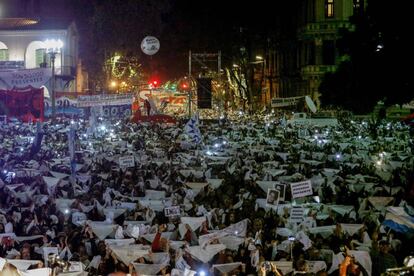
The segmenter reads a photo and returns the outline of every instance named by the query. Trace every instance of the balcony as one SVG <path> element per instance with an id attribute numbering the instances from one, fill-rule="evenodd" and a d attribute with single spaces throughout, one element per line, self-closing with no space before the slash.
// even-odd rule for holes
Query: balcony
<path id="1" fill-rule="evenodd" d="M 301 72 L 302 76 L 306 78 L 312 76 L 320 76 L 326 73 L 331 72 L 335 72 L 337 68 L 337 66 L 335 65 L 308 65 L 301 68 Z"/>
<path id="2" fill-rule="evenodd" d="M 355 27 L 354 25 L 347 21 L 322 21 L 324 22 L 309 23 L 299 29 L 298 33 L 299 39 L 308 39 L 325 34 L 335 34 L 337 33 L 339 29 L 343 29 L 344 28 L 353 31 Z"/>
<path id="3" fill-rule="evenodd" d="M 62 79 L 66 81 L 74 80 L 76 77 L 76 67 L 72 66 L 60 66 L 55 68 L 55 74 L 56 78 L 58 78 Z"/>

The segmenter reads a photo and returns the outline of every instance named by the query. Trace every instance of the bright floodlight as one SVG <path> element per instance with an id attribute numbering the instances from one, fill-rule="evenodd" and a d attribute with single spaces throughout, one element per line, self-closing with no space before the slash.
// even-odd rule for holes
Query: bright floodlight
<path id="1" fill-rule="evenodd" d="M 257 55 L 256 58 L 256 60 L 263 60 L 263 57 L 259 55 Z"/>
<path id="2" fill-rule="evenodd" d="M 201 271 L 203 270 L 199 271 L 198 275 L 199 274 L 201 276 L 206 276 L 206 275 L 205 271 Z"/>

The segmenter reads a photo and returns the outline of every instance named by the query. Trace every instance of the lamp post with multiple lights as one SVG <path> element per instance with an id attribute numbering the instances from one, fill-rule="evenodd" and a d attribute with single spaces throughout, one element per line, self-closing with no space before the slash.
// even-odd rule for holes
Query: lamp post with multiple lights
<path id="1" fill-rule="evenodd" d="M 52 120 L 55 120 L 56 114 L 56 105 L 55 84 L 55 63 L 56 55 L 60 53 L 62 48 L 63 48 L 63 43 L 59 38 L 58 40 L 54 39 L 47 39 L 45 42 L 46 47 L 46 51 L 50 56 L 51 65 L 52 73 L 51 82 L 52 80 L 51 87 L 51 96 L 52 108 L 52 112 L 51 116 Z"/>

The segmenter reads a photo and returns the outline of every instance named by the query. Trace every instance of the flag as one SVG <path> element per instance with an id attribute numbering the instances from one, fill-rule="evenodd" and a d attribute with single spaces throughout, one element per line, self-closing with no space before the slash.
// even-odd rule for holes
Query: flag
<path id="1" fill-rule="evenodd" d="M 36 154 L 40 151 L 41 147 L 42 139 L 43 137 L 42 126 L 41 122 L 37 122 L 36 128 L 36 132 L 35 137 L 32 144 L 30 152 L 30 159 Z"/>
<path id="2" fill-rule="evenodd" d="M 411 216 L 407 214 L 403 207 L 388 207 L 385 219 L 382 224 L 398 232 L 405 233 L 414 233 L 414 217 Z"/>
<path id="3" fill-rule="evenodd" d="M 68 143 L 70 159 L 71 171 L 71 172 L 73 176 L 76 172 L 76 168 L 75 153 L 75 129 L 71 127 L 68 133 Z"/>
<path id="4" fill-rule="evenodd" d="M 190 140 L 195 143 L 198 144 L 202 142 L 202 138 L 201 133 L 198 126 L 199 122 L 199 119 L 197 114 L 195 114 L 186 124 L 184 129 L 185 133 L 189 136 Z"/>

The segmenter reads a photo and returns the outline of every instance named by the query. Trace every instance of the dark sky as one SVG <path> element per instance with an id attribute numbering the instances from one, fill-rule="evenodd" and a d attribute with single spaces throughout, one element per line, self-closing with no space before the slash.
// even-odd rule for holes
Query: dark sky
<path id="1" fill-rule="evenodd" d="M 142 39 L 146 35 L 155 35 L 160 39 L 161 45 L 160 52 L 151 58 L 142 55 L 144 63 L 148 62 L 152 64 L 151 69 L 160 71 L 163 77 L 173 77 L 181 75 L 187 72 L 188 50 L 195 52 L 214 52 L 219 50 L 223 51 L 223 63 L 230 62 L 231 52 L 240 40 L 240 28 L 253 37 L 275 33 L 290 17 L 282 17 L 293 10 L 286 5 L 297 0 L 281 1 L 271 1 L 259 0 L 255 1 L 215 0 L 203 1 L 195 0 L 62 0 L 0 0 L 0 6 L 7 7 L 6 16 L 25 16 L 45 18 L 58 18 L 66 17 L 75 19 L 81 36 L 80 45 L 82 54 L 86 60 L 98 45 L 93 45 L 98 41 L 91 38 L 91 26 L 89 19 L 94 13 L 94 6 L 107 7 L 114 3 L 122 5 L 127 2 L 139 5 L 143 2 L 150 3 L 154 13 L 148 14 L 137 14 L 132 17 L 144 19 L 137 26 L 137 33 L 141 32 Z M 131 40 L 126 39 L 132 45 L 139 47 L 141 38 L 119 31 L 116 36 L 109 39 L 120 40 L 124 36 L 130 36 Z M 122 21 L 123 15 L 109 9 L 107 16 L 109 22 L 115 25 Z M 159 24 L 151 25 L 158 17 L 162 19 Z M 143 31 L 144 29 L 153 31 Z"/>

